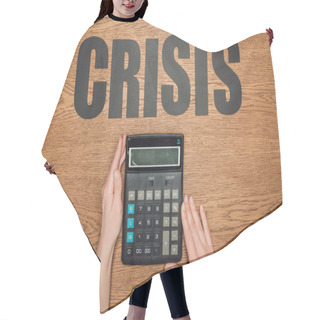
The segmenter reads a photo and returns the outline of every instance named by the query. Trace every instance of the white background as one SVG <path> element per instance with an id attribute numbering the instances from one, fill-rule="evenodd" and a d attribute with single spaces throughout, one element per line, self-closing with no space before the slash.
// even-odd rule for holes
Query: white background
<path id="1" fill-rule="evenodd" d="M 315 1 L 261 1 L 253 0 L 233 1 L 151 0 L 144 19 L 153 25 L 169 32 L 198 47 L 208 51 L 218 51 L 272 27 L 275 37 L 271 50 L 275 77 L 282 170 L 283 205 L 269 216 L 249 228 L 227 247 L 216 254 L 184 267 L 186 297 L 192 319 L 247 320 L 320 319 L 319 300 L 320 295 L 319 230 L 320 214 L 319 195 L 320 191 L 319 118 L 320 114 L 319 91 L 320 58 L 318 10 Z M 48 320 L 55 319 L 123 319 L 128 309 L 128 300 L 101 316 L 99 312 L 99 263 L 82 229 L 76 212 L 56 177 L 46 172 L 41 150 L 78 42 L 98 15 L 100 0 L 85 0 L 25 1 L 1 1 L 0 15 L 1 31 L 1 105 L 0 128 L 1 149 L 0 168 L 1 197 L 0 208 L 0 319 Z M 171 319 L 159 276 L 154 276 L 146 319 Z"/>

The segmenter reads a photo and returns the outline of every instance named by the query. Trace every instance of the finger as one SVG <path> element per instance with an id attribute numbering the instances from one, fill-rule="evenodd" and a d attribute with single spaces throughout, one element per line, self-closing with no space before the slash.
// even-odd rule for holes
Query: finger
<path id="1" fill-rule="evenodd" d="M 122 165 L 126 157 L 126 151 L 125 149 L 121 156 L 121 158 L 119 164 L 119 170 L 121 170 Z"/>
<path id="2" fill-rule="evenodd" d="M 190 196 L 189 202 L 192 216 L 196 226 L 200 241 L 204 246 L 206 243 L 205 237 L 204 235 L 202 223 L 199 216 L 194 200 L 192 196 Z"/>
<path id="3" fill-rule="evenodd" d="M 200 214 L 205 235 L 207 244 L 208 244 L 212 246 L 212 243 L 210 230 L 207 219 L 205 211 L 201 203 L 200 208 Z"/>
<path id="4" fill-rule="evenodd" d="M 196 252 L 192 237 L 192 233 L 190 229 L 190 228 L 186 211 L 184 201 L 181 206 L 181 216 L 183 228 L 184 237 L 185 241 L 189 260 L 193 260 L 196 255 Z"/>
<path id="5" fill-rule="evenodd" d="M 123 135 L 122 147 L 121 156 L 119 164 L 119 170 L 121 170 L 121 168 L 126 156 L 126 134 Z"/>
<path id="6" fill-rule="evenodd" d="M 191 210 L 189 203 L 189 201 L 187 195 L 185 195 L 185 201 L 184 199 L 185 207 L 186 211 L 190 228 L 191 234 L 192 239 L 193 237 L 193 242 L 197 253 L 198 255 L 199 251 L 201 243 L 198 232 L 198 230 L 196 227 Z"/>
<path id="7" fill-rule="evenodd" d="M 121 175 L 119 169 L 116 169 L 114 172 L 114 195 L 113 200 L 115 204 L 121 205 L 121 200 L 122 184 Z"/>
<path id="8" fill-rule="evenodd" d="M 180 266 L 176 263 L 166 263 L 164 267 L 165 272 L 166 271 L 170 269 L 171 269 L 175 268 Z"/>
<path id="9" fill-rule="evenodd" d="M 114 170 L 118 168 L 118 164 L 119 162 L 121 149 L 122 145 L 122 140 L 120 136 L 118 143 L 114 158 L 111 164 L 109 172 L 105 185 L 103 189 L 106 189 L 102 192 L 106 192 L 110 197 L 112 195 L 114 191 L 113 189 L 114 181 L 113 182 L 114 176 Z"/>
<path id="10" fill-rule="evenodd" d="M 122 137 L 120 137 L 118 141 L 118 143 L 114 158 L 112 162 L 111 167 L 112 172 L 117 168 L 118 168 L 122 150 Z"/>

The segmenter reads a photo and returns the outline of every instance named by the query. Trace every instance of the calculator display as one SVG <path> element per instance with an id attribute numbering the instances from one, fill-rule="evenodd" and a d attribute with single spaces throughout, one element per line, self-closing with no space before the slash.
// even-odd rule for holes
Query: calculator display
<path id="1" fill-rule="evenodd" d="M 172 146 L 173 147 L 138 147 L 129 149 L 129 167 L 148 167 L 169 166 L 180 166 L 180 147 L 176 147 Z"/>
<path id="2" fill-rule="evenodd" d="M 122 243 L 122 263 L 130 265 L 149 265 L 180 261 L 182 257 L 182 235 L 181 206 L 183 198 L 183 144 L 184 138 L 182 134 L 143 134 L 141 135 L 128 135 L 126 143 L 126 161 L 123 216 Z"/>

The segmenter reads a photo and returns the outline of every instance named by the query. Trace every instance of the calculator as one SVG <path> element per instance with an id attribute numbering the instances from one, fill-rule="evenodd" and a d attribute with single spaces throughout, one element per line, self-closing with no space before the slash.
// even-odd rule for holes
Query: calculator
<path id="1" fill-rule="evenodd" d="M 122 243 L 122 263 L 129 265 L 149 265 L 180 261 L 182 256 L 182 237 L 181 206 L 183 198 L 183 156 L 184 136 L 180 134 L 142 134 L 140 135 L 128 135 L 126 142 L 126 159 L 125 176 Z"/>

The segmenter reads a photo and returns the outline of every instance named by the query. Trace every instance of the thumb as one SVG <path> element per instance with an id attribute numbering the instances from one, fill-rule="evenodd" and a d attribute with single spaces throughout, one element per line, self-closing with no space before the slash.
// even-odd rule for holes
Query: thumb
<path id="1" fill-rule="evenodd" d="M 114 172 L 114 198 L 117 202 L 119 200 L 121 201 L 122 182 L 121 177 L 120 170 L 118 169 L 117 168 Z"/>

